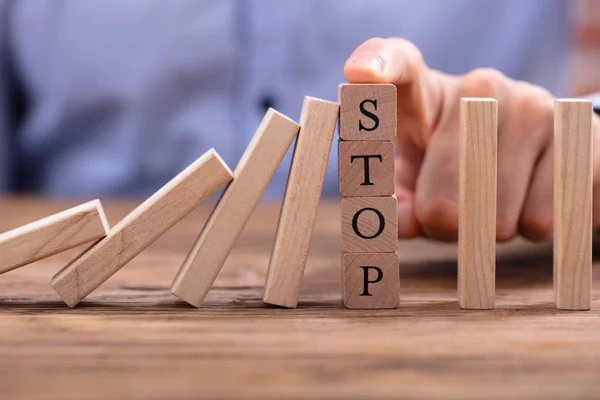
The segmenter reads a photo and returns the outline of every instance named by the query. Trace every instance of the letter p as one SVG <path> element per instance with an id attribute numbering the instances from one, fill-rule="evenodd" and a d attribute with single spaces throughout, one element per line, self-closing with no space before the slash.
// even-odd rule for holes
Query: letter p
<path id="1" fill-rule="evenodd" d="M 369 291 L 369 284 L 377 283 L 381 281 L 383 277 L 383 272 L 380 267 L 372 266 L 360 266 L 363 270 L 363 292 L 359 296 L 372 296 Z M 377 275 L 374 280 L 369 280 L 369 270 L 371 269 L 375 270 Z"/>

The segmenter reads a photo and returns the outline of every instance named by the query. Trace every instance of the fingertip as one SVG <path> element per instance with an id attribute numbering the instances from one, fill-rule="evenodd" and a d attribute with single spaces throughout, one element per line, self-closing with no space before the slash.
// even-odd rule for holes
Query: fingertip
<path id="1" fill-rule="evenodd" d="M 410 42 L 396 38 L 390 38 L 386 39 L 378 38 L 374 38 L 368 40 L 359 46 L 352 54 L 345 64 L 344 69 L 344 74 L 347 80 L 351 83 L 386 83 L 401 84 L 410 83 L 414 76 L 413 71 L 424 65 L 421 54 L 417 48 Z"/>
<path id="2" fill-rule="evenodd" d="M 416 237 L 420 235 L 420 227 L 416 218 L 414 205 L 412 196 L 405 194 L 399 194 L 397 191 L 398 205 L 398 239 L 408 239 Z"/>
<path id="3" fill-rule="evenodd" d="M 374 54 L 360 54 L 352 57 L 347 61 L 344 67 L 344 76 L 349 83 L 387 83 L 385 72 L 386 66 L 382 58 Z"/>

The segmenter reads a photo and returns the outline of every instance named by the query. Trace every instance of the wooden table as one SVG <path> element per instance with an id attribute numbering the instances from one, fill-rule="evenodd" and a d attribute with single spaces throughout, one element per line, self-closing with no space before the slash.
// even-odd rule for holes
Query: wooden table
<path id="1" fill-rule="evenodd" d="M 130 263 L 75 309 L 68 309 L 49 286 L 50 277 L 81 250 L 65 253 L 0 276 L 0 398 L 126 399 L 223 398 L 445 398 L 600 398 L 600 268 L 595 269 L 593 310 L 589 312 L 559 312 L 552 305 L 551 245 L 533 246 L 521 241 L 499 247 L 496 311 L 459 311 L 456 300 L 456 245 L 414 241 L 401 244 L 402 306 L 396 310 L 348 310 L 341 307 L 339 213 L 336 202 L 321 206 L 298 308 L 294 310 L 265 307 L 260 299 L 278 214 L 278 204 L 263 204 L 257 210 L 208 297 L 205 308 L 195 309 L 175 299 L 167 289 L 206 217 L 209 206 L 192 214 Z M 0 200 L 0 231 L 8 230 L 80 202 L 12 198 Z M 112 225 L 132 209 L 136 202 L 106 201 L 106 210 Z"/>

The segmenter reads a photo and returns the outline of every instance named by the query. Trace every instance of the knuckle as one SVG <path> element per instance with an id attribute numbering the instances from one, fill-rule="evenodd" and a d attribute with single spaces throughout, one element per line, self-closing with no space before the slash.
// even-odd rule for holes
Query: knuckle
<path id="1" fill-rule="evenodd" d="M 364 47 L 364 45 L 371 46 L 379 46 L 385 43 L 386 41 L 386 39 L 379 37 L 374 37 L 366 40 L 363 44 Z"/>
<path id="2" fill-rule="evenodd" d="M 423 55 L 419 49 L 415 44 L 410 41 L 406 39 L 400 39 L 402 45 L 406 52 L 410 54 L 413 61 L 413 62 L 422 64 L 424 61 Z"/>
<path id="3" fill-rule="evenodd" d="M 435 201 L 425 202 L 419 207 L 417 207 L 417 219 L 422 226 L 429 231 L 445 233 L 446 234 L 455 234 L 458 230 L 458 205 L 454 202 L 443 200 L 437 200 Z"/>
<path id="4" fill-rule="evenodd" d="M 408 68 L 414 73 L 424 66 L 425 62 L 422 54 L 418 47 L 415 44 L 408 40 L 403 38 L 392 38 L 391 41 L 394 45 L 397 51 L 401 53 L 406 60 L 408 64 Z"/>
<path id="5" fill-rule="evenodd" d="M 496 97 L 503 87 L 507 84 L 508 78 L 498 70 L 491 68 L 479 68 L 472 71 L 464 77 L 462 85 L 462 97 Z"/>
<path id="6" fill-rule="evenodd" d="M 505 219 L 497 220 L 496 229 L 496 240 L 499 242 L 505 242 L 510 240 L 514 238 L 517 234 L 517 228 L 516 223 L 511 222 Z"/>
<path id="7" fill-rule="evenodd" d="M 533 241 L 540 242 L 549 240 L 552 238 L 553 230 L 553 222 L 552 218 L 530 214 L 524 214 L 521 219 L 519 226 L 519 230 L 523 236 Z"/>
<path id="8" fill-rule="evenodd" d="M 530 86 L 523 91 L 515 98 L 511 107 L 514 120 L 510 125 L 512 129 L 503 129 L 502 135 L 507 136 L 515 143 L 529 143 L 537 148 L 539 148 L 549 141 L 553 132 L 552 125 L 553 127 L 554 111 L 553 98 L 549 92 L 542 88 L 531 85 L 527 85 Z"/>
<path id="9" fill-rule="evenodd" d="M 528 119 L 532 120 L 539 125 L 542 122 L 547 123 L 552 121 L 554 113 L 553 96 L 546 90 L 540 87 L 531 87 L 522 97 L 519 107 L 523 116 Z"/>
<path id="10" fill-rule="evenodd" d="M 350 62 L 355 59 L 358 55 L 363 54 L 368 54 L 379 53 L 386 44 L 387 40 L 379 37 L 375 37 L 366 40 L 359 45 L 352 53 L 349 57 L 346 63 Z"/>
<path id="11" fill-rule="evenodd" d="M 484 68 L 476 68 L 467 75 L 471 78 L 480 81 L 495 81 L 499 80 L 506 79 L 506 77 L 502 72 L 497 69 L 493 68 L 488 68 L 482 67 Z"/>

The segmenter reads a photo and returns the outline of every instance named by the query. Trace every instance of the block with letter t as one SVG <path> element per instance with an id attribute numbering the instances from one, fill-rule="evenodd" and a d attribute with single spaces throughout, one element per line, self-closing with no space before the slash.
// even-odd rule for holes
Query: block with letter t
<path id="1" fill-rule="evenodd" d="M 339 187 L 340 193 L 343 197 L 388 196 L 394 194 L 394 144 L 390 141 L 340 141 L 338 149 L 339 175 Z"/>

